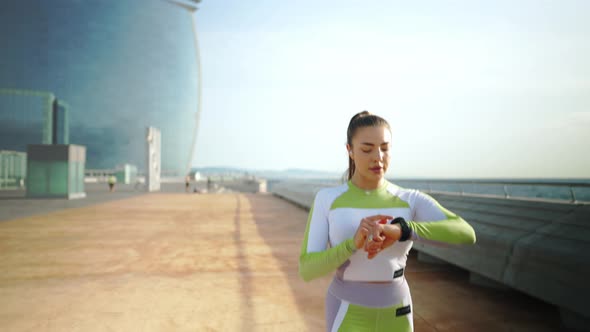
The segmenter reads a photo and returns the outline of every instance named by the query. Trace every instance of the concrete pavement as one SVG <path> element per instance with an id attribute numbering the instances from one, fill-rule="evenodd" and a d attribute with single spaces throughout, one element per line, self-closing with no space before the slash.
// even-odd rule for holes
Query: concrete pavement
<path id="1" fill-rule="evenodd" d="M 205 195 L 178 193 L 135 194 L 114 200 L 11 219 L 0 223 L 0 323 L 3 331 L 324 331 L 323 300 L 330 278 L 326 277 L 305 284 L 297 275 L 297 261 L 308 212 L 271 195 L 234 193 Z M 421 263 L 411 253 L 406 274 L 412 290 L 416 332 L 447 331 L 567 331 L 560 327 L 559 315 L 555 308 L 516 292 L 492 290 L 468 284 L 468 273 L 454 267 Z"/>

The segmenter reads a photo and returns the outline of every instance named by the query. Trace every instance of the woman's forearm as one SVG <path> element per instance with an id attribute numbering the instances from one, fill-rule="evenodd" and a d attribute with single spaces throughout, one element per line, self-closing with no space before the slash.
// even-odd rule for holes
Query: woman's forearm
<path id="1" fill-rule="evenodd" d="M 336 246 L 319 252 L 314 252 L 304 253 L 300 255 L 299 264 L 299 275 L 305 282 L 325 275 L 335 270 L 347 260 L 356 250 L 353 238 L 351 238 Z"/>

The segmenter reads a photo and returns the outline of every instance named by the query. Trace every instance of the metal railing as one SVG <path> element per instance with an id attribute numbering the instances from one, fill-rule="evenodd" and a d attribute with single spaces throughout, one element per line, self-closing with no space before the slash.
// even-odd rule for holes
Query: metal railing
<path id="1" fill-rule="evenodd" d="M 437 180 L 415 179 L 401 179 L 392 181 L 397 184 L 421 190 L 430 193 L 434 193 L 455 194 L 463 196 L 472 196 L 491 197 L 511 199 L 541 201 L 560 202 L 566 202 L 576 204 L 586 204 L 590 203 L 590 180 L 569 181 L 553 180 L 524 181 L 512 180 L 501 181 L 495 180 Z"/>
<path id="2" fill-rule="evenodd" d="M 478 197 L 497 198 L 518 200 L 539 201 L 576 204 L 590 204 L 590 180 L 530 180 L 467 180 L 413 179 L 388 179 L 393 183 L 402 187 L 416 189 L 428 193 Z M 324 181 L 293 180 L 271 182 L 271 192 L 273 187 L 287 189 L 292 192 L 315 194 L 319 189 L 340 184 L 341 182 L 336 180 Z"/>

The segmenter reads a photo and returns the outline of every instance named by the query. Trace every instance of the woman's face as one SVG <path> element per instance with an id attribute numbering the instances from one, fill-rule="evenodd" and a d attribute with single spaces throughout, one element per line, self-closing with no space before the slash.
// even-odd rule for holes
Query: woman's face
<path id="1" fill-rule="evenodd" d="M 378 126 L 376 127 L 362 127 L 357 129 L 352 139 L 352 146 L 347 144 L 347 148 L 349 152 L 349 157 L 352 158 L 355 164 L 355 172 L 353 176 L 358 178 L 358 180 L 371 182 L 376 181 L 380 181 L 384 176 L 389 166 L 390 156 L 389 152 L 391 141 L 391 132 L 386 126 Z"/>

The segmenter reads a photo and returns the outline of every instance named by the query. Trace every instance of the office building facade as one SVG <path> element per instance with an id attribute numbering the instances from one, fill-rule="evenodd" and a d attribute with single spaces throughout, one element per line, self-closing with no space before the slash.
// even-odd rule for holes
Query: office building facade
<path id="1" fill-rule="evenodd" d="M 195 2 L 156 0 L 149 1 L 61 0 L 50 1 L 36 0 L 5 0 L 0 5 L 0 43 L 2 50 L 0 61 L 0 149 L 25 152 L 27 144 L 47 144 L 47 94 L 52 94 L 64 103 L 51 105 L 57 130 L 53 132 L 52 141 L 86 146 L 86 167 L 92 169 L 111 169 L 121 164 L 135 165 L 141 170 L 145 170 L 146 150 L 146 127 L 157 127 L 161 132 L 163 174 L 183 175 L 191 160 L 198 108 L 199 74 L 198 56 L 193 19 Z M 31 91 L 39 94 L 17 94 L 9 91 Z"/>

